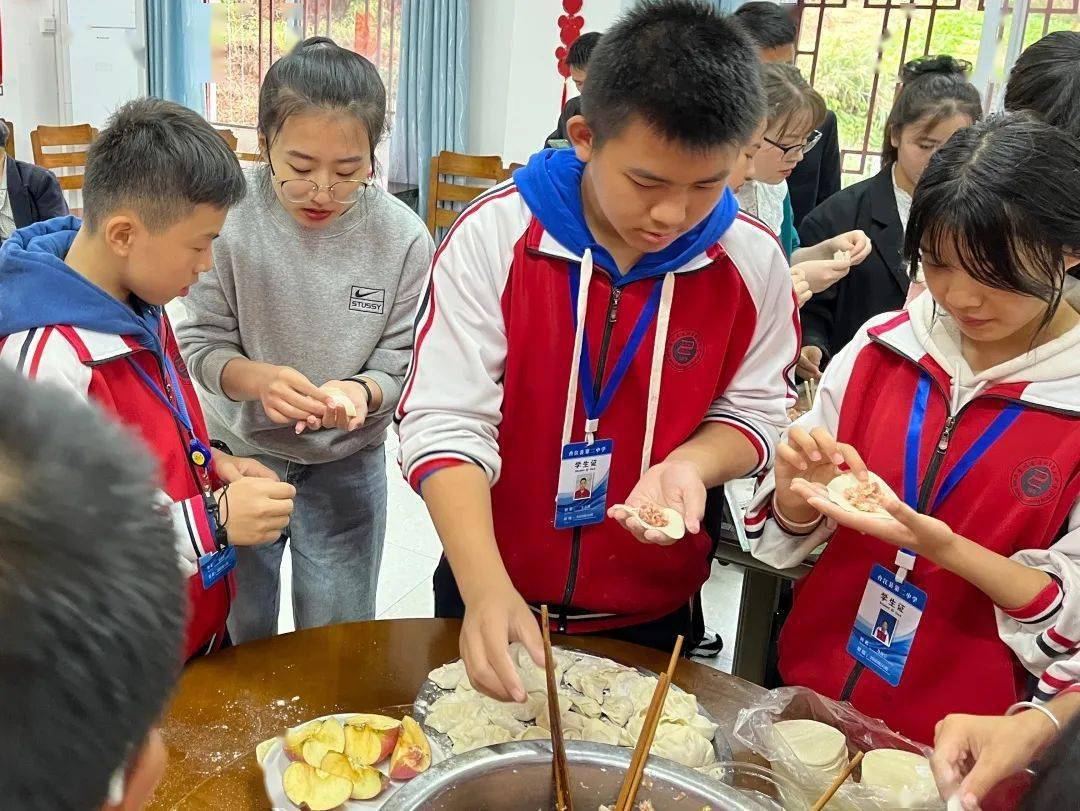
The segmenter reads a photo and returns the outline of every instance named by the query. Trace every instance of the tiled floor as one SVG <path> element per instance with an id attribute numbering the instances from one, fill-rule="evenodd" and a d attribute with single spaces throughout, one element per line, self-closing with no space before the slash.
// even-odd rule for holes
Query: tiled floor
<path id="1" fill-rule="evenodd" d="M 384 550 L 377 597 L 377 619 L 385 619 L 434 616 L 431 577 L 438 561 L 441 547 L 423 503 L 406 484 L 396 464 L 396 438 L 391 436 L 387 444 L 387 456 L 389 491 L 388 496 L 389 508 L 387 539 Z M 702 592 L 707 626 L 725 639 L 725 648 L 716 659 L 700 661 L 725 671 L 730 671 L 742 584 L 742 569 L 714 563 L 712 575 Z M 278 632 L 292 631 L 293 621 L 291 602 L 283 597 Z M 286 554 L 282 565 L 283 595 L 288 595 L 291 582 L 291 560 Z"/>

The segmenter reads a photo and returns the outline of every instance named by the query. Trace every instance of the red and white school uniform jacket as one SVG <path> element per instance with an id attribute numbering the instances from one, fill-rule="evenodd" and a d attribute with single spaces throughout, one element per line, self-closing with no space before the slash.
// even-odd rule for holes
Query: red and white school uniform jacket
<path id="1" fill-rule="evenodd" d="M 156 459 L 162 489 L 160 506 L 170 514 L 176 534 L 176 547 L 181 573 L 188 581 L 188 614 L 184 659 L 219 649 L 223 640 L 231 595 L 235 587 L 231 574 L 204 590 L 197 564 L 198 557 L 216 549 L 205 505 L 189 463 L 187 441 L 172 414 L 137 375 L 128 362 L 129 358 L 162 387 L 163 371 L 153 352 L 130 337 L 104 333 L 76 327 L 60 325 L 40 327 L 0 337 L 0 363 L 32 379 L 60 388 L 99 407 L 137 435 Z M 160 341 L 176 368 L 188 413 L 197 437 L 208 446 L 209 442 L 200 407 L 166 316 L 162 310 Z M 214 479 L 213 488 L 221 484 Z"/>
<path id="2" fill-rule="evenodd" d="M 431 276 L 418 312 L 415 354 L 398 412 L 402 468 L 416 490 L 426 476 L 445 466 L 469 462 L 482 468 L 491 482 L 494 528 L 502 559 L 515 586 L 530 605 L 549 603 L 562 628 L 579 633 L 649 622 L 684 606 L 708 577 L 712 542 L 703 532 L 667 547 L 639 543 L 613 520 L 574 530 L 553 527 L 561 447 L 575 335 L 570 289 L 580 264 L 591 259 L 567 249 L 541 224 L 511 180 L 480 197 L 460 216 L 435 254 Z M 649 328 L 623 382 L 601 420 L 598 437 L 615 441 L 608 504 L 625 499 L 640 478 L 643 453 L 655 463 L 664 459 L 706 422 L 722 422 L 742 432 L 759 453 L 755 472 L 768 468 L 794 392 L 792 371 L 798 350 L 798 319 L 788 265 L 774 237 L 758 222 L 740 214 L 717 242 L 676 269 L 651 451 L 643 448 L 656 324 Z M 597 267 L 588 290 L 585 330 L 594 364 L 609 326 L 606 380 L 653 288 L 652 279 L 624 284 L 616 294 L 611 277 Z M 570 441 L 583 441 L 585 417 L 579 390 Z"/>
<path id="3" fill-rule="evenodd" d="M 932 742 L 935 724 L 949 713 L 996 714 L 1032 694 L 1033 677 L 1044 676 L 1039 691 L 1044 699 L 1076 680 L 1076 675 L 1043 675 L 1052 660 L 1067 657 L 1080 647 L 1080 388 L 1080 328 L 1007 363 L 974 375 L 961 355 L 957 328 L 926 293 L 914 300 L 907 311 L 878 316 L 828 365 L 813 409 L 795 423 L 808 430 L 821 425 L 853 448 L 899 494 L 918 493 L 919 510 L 942 520 L 956 532 L 1000 554 L 1048 572 L 1053 582 L 1027 606 L 1005 612 L 969 582 L 920 558 L 907 579 L 927 593 L 927 602 L 900 685 L 894 689 L 869 670 L 861 673 L 849 698 L 856 708 L 919 741 Z M 830 541 L 809 575 L 796 585 L 793 608 L 779 639 L 779 667 L 784 680 L 838 699 L 856 663 L 845 650 L 872 565 L 894 569 L 896 547 L 842 527 L 831 535 L 823 523 L 806 537 L 786 533 L 770 515 L 773 483 L 769 475 L 750 506 L 746 521 L 753 555 L 779 569 L 796 565 L 825 540 Z M 916 460 L 904 458 L 921 380 L 930 385 Z M 964 475 L 957 473 L 978 450 L 972 448 L 997 419 L 1003 428 Z M 1074 307 L 1080 305 L 1080 285 L 1069 282 L 1065 294 Z"/>

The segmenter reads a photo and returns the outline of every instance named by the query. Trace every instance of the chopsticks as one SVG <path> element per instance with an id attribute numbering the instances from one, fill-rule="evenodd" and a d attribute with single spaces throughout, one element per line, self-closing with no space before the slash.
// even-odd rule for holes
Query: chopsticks
<path id="1" fill-rule="evenodd" d="M 821 811 L 851 774 L 864 757 L 864 752 L 858 752 L 854 758 L 850 761 L 842 772 L 834 781 L 824 794 L 812 807 L 811 811 Z"/>
<path id="2" fill-rule="evenodd" d="M 548 608 L 546 604 L 541 606 L 541 621 L 545 655 L 545 670 L 547 689 L 547 699 L 553 756 L 553 779 L 557 811 L 572 811 L 573 807 L 570 792 L 564 741 L 561 726 L 561 713 L 555 676 L 555 666 L 550 637 L 550 626 Z"/>
<path id="3" fill-rule="evenodd" d="M 681 654 L 684 639 L 681 634 L 677 639 L 666 672 L 660 675 L 635 748 L 615 806 L 615 811 L 631 811 L 643 777 L 644 771 L 656 730 L 659 724 L 667 694 L 675 668 Z"/>

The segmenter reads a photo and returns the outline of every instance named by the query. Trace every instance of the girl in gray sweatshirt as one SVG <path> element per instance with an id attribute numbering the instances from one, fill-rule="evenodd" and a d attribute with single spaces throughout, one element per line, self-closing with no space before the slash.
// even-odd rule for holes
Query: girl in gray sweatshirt
<path id="1" fill-rule="evenodd" d="M 304 41 L 270 68 L 259 93 L 259 138 L 266 163 L 248 171 L 248 196 L 230 213 L 214 249 L 215 267 L 191 290 L 177 333 L 188 368 L 199 388 L 211 436 L 226 443 L 234 452 L 256 457 L 298 489 L 288 534 L 292 549 L 294 610 L 297 628 L 372 618 L 385 528 L 386 486 L 383 444 L 411 354 L 414 312 L 434 249 L 429 234 L 414 212 L 372 183 L 375 147 L 385 132 L 385 89 L 374 66 L 362 57 L 318 36 Z M 276 630 L 283 537 L 269 546 L 238 549 L 237 594 L 228 624 L 236 643 L 272 635 Z"/>

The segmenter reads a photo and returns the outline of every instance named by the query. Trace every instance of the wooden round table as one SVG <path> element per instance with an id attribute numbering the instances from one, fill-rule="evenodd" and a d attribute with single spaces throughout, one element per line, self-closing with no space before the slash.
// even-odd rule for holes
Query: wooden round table
<path id="1" fill-rule="evenodd" d="M 458 658 L 459 622 L 446 620 L 412 619 L 353 623 L 297 632 L 239 646 L 197 661 L 185 669 L 162 729 L 170 756 L 167 769 L 150 809 L 270 809 L 253 751 L 259 742 L 280 734 L 285 728 L 331 712 L 364 712 L 407 713 L 428 671 Z M 738 710 L 761 696 L 761 688 L 705 666 L 683 660 L 674 681 L 695 696 L 728 729 Z M 621 662 L 660 671 L 667 667 L 668 653 L 597 637 L 563 638 L 559 643 L 599 653 Z"/>

